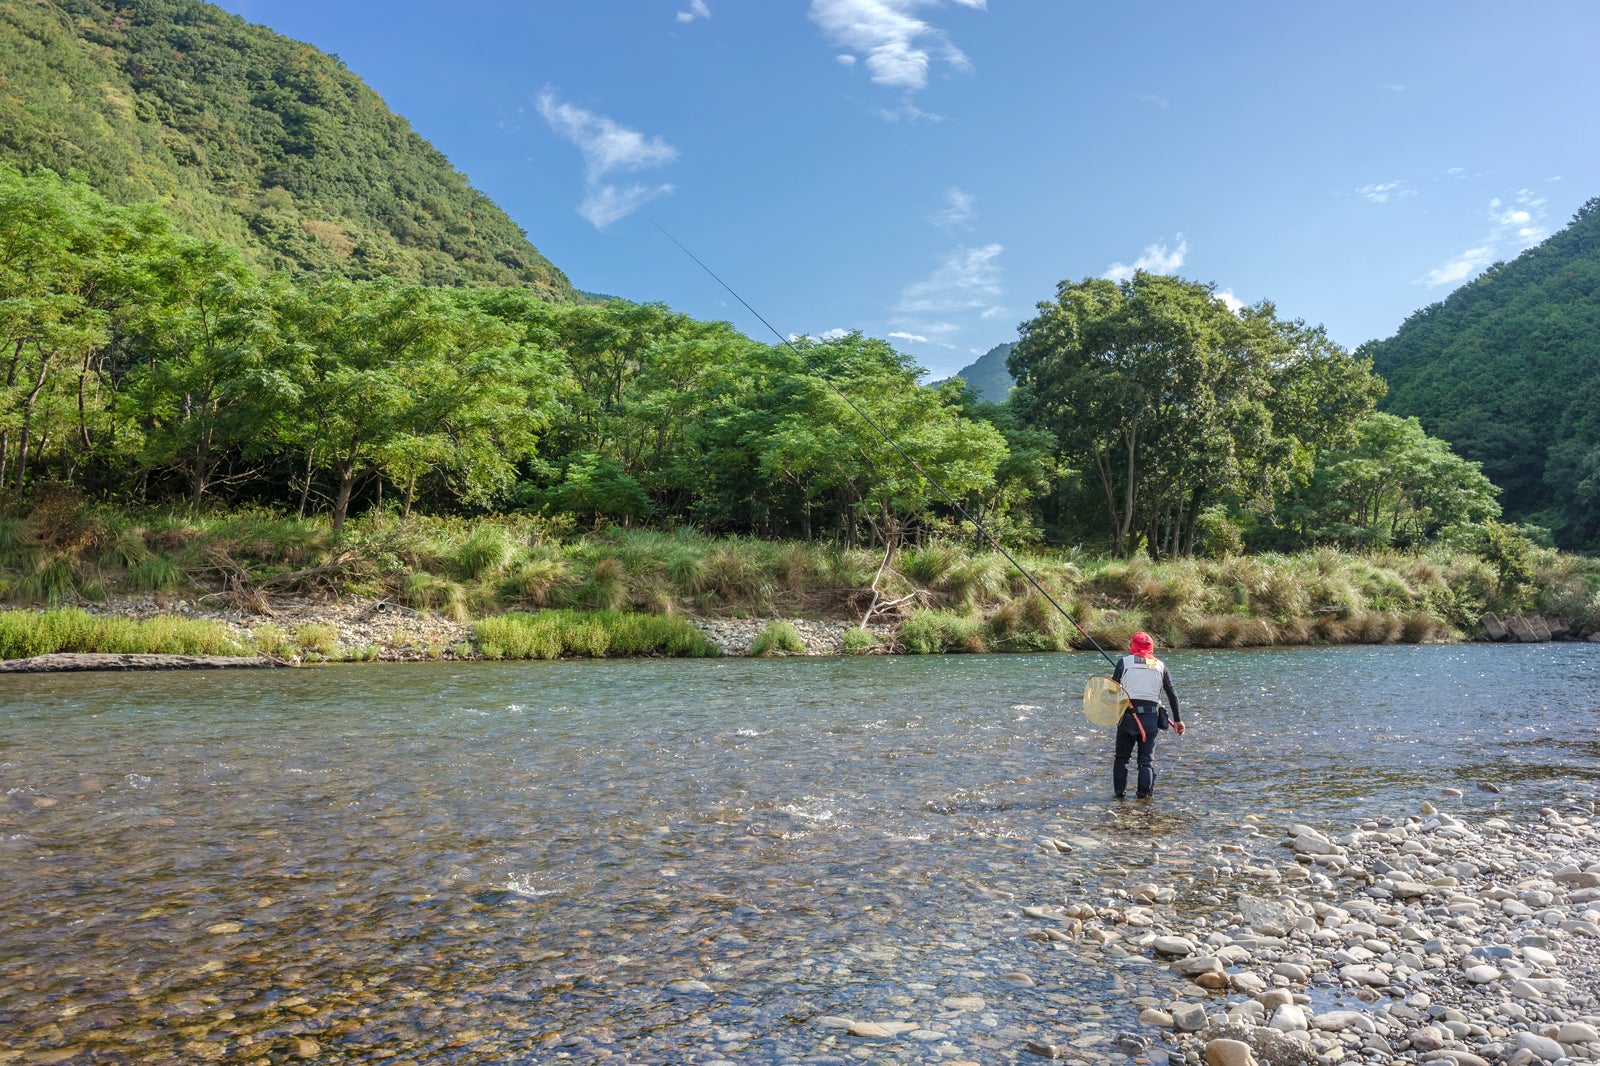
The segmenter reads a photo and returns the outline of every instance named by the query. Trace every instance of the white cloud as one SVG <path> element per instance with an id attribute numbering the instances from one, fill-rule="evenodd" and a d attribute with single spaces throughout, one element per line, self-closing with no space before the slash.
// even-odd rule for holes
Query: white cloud
<path id="1" fill-rule="evenodd" d="M 1405 198 L 1416 194 L 1415 190 L 1403 188 L 1405 181 L 1394 181 L 1389 182 L 1370 184 L 1357 189 L 1357 194 L 1370 201 L 1377 203 L 1385 203 L 1392 197 Z"/>
<path id="2" fill-rule="evenodd" d="M 1169 109 L 1169 102 L 1166 98 L 1156 94 L 1144 93 L 1133 95 L 1132 99 L 1136 102 L 1153 106 L 1163 110 Z"/>
<path id="3" fill-rule="evenodd" d="M 975 217 L 975 197 L 958 187 L 947 189 L 945 206 L 933 215 L 930 221 L 941 228 L 947 230 L 971 228 L 971 223 Z"/>
<path id="4" fill-rule="evenodd" d="M 673 192 L 673 186 L 669 184 L 660 185 L 652 188 L 636 184 L 623 188 L 614 185 L 602 184 L 588 187 L 584 199 L 577 210 L 579 214 L 597 228 L 603 229 L 607 225 L 633 213 L 650 201 Z"/>
<path id="5" fill-rule="evenodd" d="M 943 263 L 928 278 L 905 287 L 895 310 L 902 315 L 938 315 L 964 311 L 994 311 L 1002 294 L 1001 273 L 997 260 L 1004 247 L 997 243 L 991 243 L 979 248 L 958 248 L 947 256 Z"/>
<path id="6" fill-rule="evenodd" d="M 1456 284 L 1479 273 L 1493 261 L 1493 249 L 1486 245 L 1468 249 L 1445 263 L 1429 271 L 1424 280 L 1431 287 L 1437 287 L 1449 284 Z"/>
<path id="7" fill-rule="evenodd" d="M 928 337 L 901 331 L 895 331 L 887 334 L 887 339 L 905 341 L 911 343 L 929 343 Z"/>
<path id="8" fill-rule="evenodd" d="M 808 16 L 820 28 L 830 44 L 846 49 L 852 57 L 861 56 L 874 83 L 914 92 L 926 87 L 931 66 L 939 61 L 962 73 L 972 69 L 967 56 L 938 28 L 914 15 L 918 8 L 937 5 L 939 0 L 811 0 Z M 986 10 L 986 0 L 954 0 L 958 5 L 977 10 Z"/>
<path id="9" fill-rule="evenodd" d="M 1224 304 L 1228 310 L 1236 315 L 1242 310 L 1245 305 L 1230 289 L 1214 293 L 1214 298 Z"/>
<path id="10" fill-rule="evenodd" d="M 1546 200 L 1525 187 L 1515 194 L 1510 205 L 1497 196 L 1489 201 L 1487 214 L 1488 232 L 1478 244 L 1455 255 L 1439 266 L 1427 272 L 1421 281 L 1431 288 L 1458 284 L 1475 276 L 1496 261 L 1508 260 L 1548 236 Z"/>
<path id="11" fill-rule="evenodd" d="M 712 16 L 705 0 L 691 0 L 689 11 L 678 11 L 676 18 L 679 23 L 688 23 L 698 19 L 708 19 Z"/>
<path id="12" fill-rule="evenodd" d="M 650 138 L 618 124 L 611 119 L 558 100 L 548 89 L 537 99 L 540 112 L 555 133 L 577 146 L 585 162 L 585 198 L 579 208 L 580 215 L 599 228 L 628 215 L 656 197 L 672 193 L 673 187 L 667 183 L 651 187 L 635 184 L 622 188 L 603 180 L 615 171 L 641 171 L 677 161 L 678 151 L 659 137 Z"/>
<path id="13" fill-rule="evenodd" d="M 1156 274 L 1171 274 L 1184 264 L 1188 249 L 1186 240 L 1178 234 L 1178 248 L 1170 250 L 1165 243 L 1153 244 L 1146 247 L 1142 255 L 1130 266 L 1121 262 L 1113 263 L 1102 276 L 1110 280 L 1121 281 L 1130 279 L 1140 270 Z"/>

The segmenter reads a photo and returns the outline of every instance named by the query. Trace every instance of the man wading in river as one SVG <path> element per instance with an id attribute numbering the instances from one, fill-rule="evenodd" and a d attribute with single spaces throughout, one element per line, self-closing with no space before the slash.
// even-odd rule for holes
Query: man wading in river
<path id="1" fill-rule="evenodd" d="M 1149 798 L 1153 795 L 1155 776 L 1153 753 L 1158 732 L 1169 727 L 1169 710 L 1159 705 L 1163 692 L 1170 707 L 1170 723 L 1180 737 L 1185 732 L 1174 687 L 1166 665 L 1153 655 L 1153 640 L 1149 634 L 1138 631 L 1131 639 L 1129 653 L 1118 661 L 1111 677 L 1123 686 L 1131 701 L 1131 706 L 1122 716 L 1116 731 L 1113 783 L 1116 798 L 1124 798 L 1128 773 L 1128 762 L 1136 745 L 1138 752 L 1137 798 Z"/>

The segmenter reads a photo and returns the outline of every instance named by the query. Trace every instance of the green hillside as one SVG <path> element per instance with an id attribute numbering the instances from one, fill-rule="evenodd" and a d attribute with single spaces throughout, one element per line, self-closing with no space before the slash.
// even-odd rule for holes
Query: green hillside
<path id="1" fill-rule="evenodd" d="M 1362 348 L 1390 385 L 1384 409 L 1419 419 L 1428 432 L 1449 442 L 1461 456 L 1481 463 L 1483 470 L 1503 491 L 1502 502 L 1507 519 L 1547 525 L 1564 548 L 1600 546 L 1600 386 L 1600 197 L 1587 202 L 1568 227 L 1508 263 L 1497 264 L 1447 298 L 1410 316 L 1394 337 Z"/>
<path id="2" fill-rule="evenodd" d="M 1008 342 L 995 346 L 973 363 L 957 372 L 957 376 L 963 378 L 970 387 L 974 389 L 984 402 L 1001 403 L 1005 401 L 1014 383 L 1006 362 L 1015 344 Z"/>
<path id="3" fill-rule="evenodd" d="M 336 58 L 195 0 L 11 0 L 0 5 L 0 158 L 28 172 L 44 169 L 77 176 L 119 203 L 157 202 L 194 235 L 221 239 L 240 248 L 258 267 L 448 286 L 473 285 L 523 286 L 556 303 L 577 300 L 569 279 L 537 251 L 520 228 Z"/>

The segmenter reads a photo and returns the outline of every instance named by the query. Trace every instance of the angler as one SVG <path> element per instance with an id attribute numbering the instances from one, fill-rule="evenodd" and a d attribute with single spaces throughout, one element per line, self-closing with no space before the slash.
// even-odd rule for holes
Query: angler
<path id="1" fill-rule="evenodd" d="M 1156 773 L 1152 756 L 1159 732 L 1170 727 L 1181 737 L 1185 731 L 1172 678 L 1165 663 L 1154 655 L 1154 639 L 1142 630 L 1131 637 L 1129 652 L 1115 666 L 1111 679 L 1121 684 L 1128 701 L 1117 726 L 1113 767 L 1113 787 L 1116 798 L 1124 798 L 1128 774 L 1128 763 L 1136 746 L 1138 752 L 1136 798 L 1147 799 L 1153 796 Z M 1163 694 L 1169 706 L 1160 705 Z"/>

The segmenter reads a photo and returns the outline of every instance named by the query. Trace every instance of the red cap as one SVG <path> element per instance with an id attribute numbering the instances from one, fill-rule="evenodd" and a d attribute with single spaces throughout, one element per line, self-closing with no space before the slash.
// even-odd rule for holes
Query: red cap
<path id="1" fill-rule="evenodd" d="M 1133 635 L 1130 642 L 1130 653 L 1137 655 L 1149 655 L 1153 650 L 1153 640 L 1148 633 L 1141 631 Z"/>

